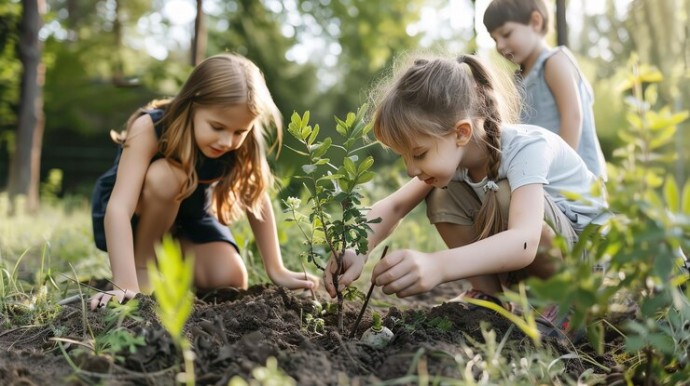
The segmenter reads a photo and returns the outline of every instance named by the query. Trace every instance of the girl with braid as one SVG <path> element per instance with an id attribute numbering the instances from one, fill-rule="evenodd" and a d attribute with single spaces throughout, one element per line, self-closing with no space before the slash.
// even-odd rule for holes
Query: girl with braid
<path id="1" fill-rule="evenodd" d="M 442 58 L 417 59 L 380 88 L 374 104 L 373 130 L 377 139 L 402 157 L 411 180 L 392 194 L 374 204 L 366 217 L 373 219 L 381 217 L 381 223 L 371 224 L 372 230 L 368 239 L 370 251 L 389 235 L 404 216 L 425 199 L 427 206 L 427 216 L 449 248 L 440 251 L 396 250 L 390 252 L 374 267 L 371 280 L 386 293 L 404 297 L 429 291 L 441 283 L 467 279 L 472 287 L 458 298 L 477 298 L 503 305 L 496 296 L 503 288 L 529 276 L 546 278 L 555 273 L 561 254 L 559 249 L 551 247 L 557 234 L 561 236 L 572 246 L 583 229 L 607 209 L 605 198 L 592 196 L 592 184 L 601 184 L 577 154 L 560 136 L 540 127 L 508 123 L 509 118 L 518 110 L 516 93 L 510 82 L 499 83 L 486 66 L 475 56 L 464 55 L 454 59 Z M 339 287 L 344 288 L 360 276 L 367 257 L 348 250 L 339 278 Z M 332 297 L 336 294 L 331 275 L 337 270 L 337 263 L 330 261 L 324 276 L 327 290 Z M 563 192 L 576 193 L 566 197 Z"/>

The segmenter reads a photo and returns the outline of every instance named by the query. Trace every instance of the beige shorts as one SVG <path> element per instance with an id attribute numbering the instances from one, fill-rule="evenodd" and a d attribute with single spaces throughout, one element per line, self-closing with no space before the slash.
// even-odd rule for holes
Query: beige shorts
<path id="1" fill-rule="evenodd" d="M 427 208 L 427 216 L 432 224 L 441 223 L 451 223 L 461 225 L 473 225 L 475 217 L 481 207 L 481 203 L 474 191 L 467 183 L 459 181 L 452 181 L 446 189 L 433 189 L 426 198 Z M 577 243 L 579 236 L 564 213 L 559 210 L 549 195 L 545 193 L 544 206 L 544 220 L 554 231 L 558 235 L 563 237 L 571 248 Z M 510 189 L 509 182 L 505 179 L 498 182 L 499 188 L 498 193 L 499 204 L 507 222 L 510 200 Z"/>

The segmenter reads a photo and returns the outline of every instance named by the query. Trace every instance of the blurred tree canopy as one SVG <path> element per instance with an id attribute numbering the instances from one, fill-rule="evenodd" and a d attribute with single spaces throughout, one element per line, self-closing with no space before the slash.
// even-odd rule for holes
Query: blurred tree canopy
<path id="1" fill-rule="evenodd" d="M 664 81 L 659 84 L 659 97 L 655 108 L 668 107 L 675 111 L 690 110 L 690 0 L 636 0 L 618 1 L 606 0 L 603 5 L 605 12 L 598 14 L 584 16 L 580 35 L 573 42 L 573 49 L 589 69 L 589 74 L 597 96 L 595 103 L 595 116 L 598 131 L 603 147 L 609 150 L 619 146 L 617 131 L 625 121 L 624 107 L 619 86 L 631 70 L 629 63 L 631 57 L 638 57 L 640 63 L 657 68 L 664 75 Z M 685 182 L 690 166 L 690 155 L 685 151 L 690 145 L 690 124 L 686 122 L 676 132 L 677 160 L 675 169 L 676 179 L 681 183 Z"/>
<path id="2" fill-rule="evenodd" d="M 264 72 L 267 82 L 284 117 L 310 110 L 313 122 L 333 131 L 333 118 L 354 110 L 367 100 L 367 91 L 400 53 L 423 48 L 473 52 L 477 47 L 474 10 L 479 1 L 465 0 L 459 3 L 443 0 L 382 1 L 378 0 L 204 0 L 203 5 L 207 38 L 205 57 L 225 51 L 235 51 L 254 61 Z M 95 178 L 111 164 L 116 149 L 107 132 L 121 129 L 130 113 L 152 99 L 173 95 L 191 70 L 190 61 L 197 2 L 193 0 L 47 0 L 49 8 L 41 31 L 46 69 L 44 92 L 46 124 L 43 151 L 43 175 L 51 168 L 64 169 L 64 191 L 88 193 Z M 597 92 L 597 122 L 605 151 L 612 149 L 618 139 L 615 128 L 625 126 L 624 105 L 615 86 L 627 70 L 630 54 L 637 53 L 645 63 L 659 67 L 666 77 L 659 101 L 677 109 L 687 109 L 690 90 L 688 83 L 688 19 L 690 0 L 602 0 L 604 13 L 569 15 L 569 23 L 577 16 L 581 28 L 572 31 L 569 40 Z M 6 181 L 8 152 L 15 132 L 20 65 L 16 56 L 17 25 L 22 8 L 18 0 L 0 0 L 0 190 Z M 295 163 L 285 151 L 277 164 L 286 174 Z M 448 19 L 463 20 L 462 24 L 448 24 Z M 680 143 L 688 143 L 686 134 Z"/>

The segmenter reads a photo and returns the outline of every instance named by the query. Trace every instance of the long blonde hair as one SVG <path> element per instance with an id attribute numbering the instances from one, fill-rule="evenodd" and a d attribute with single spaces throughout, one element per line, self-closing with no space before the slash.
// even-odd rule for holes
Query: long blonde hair
<path id="1" fill-rule="evenodd" d="M 263 195 L 273 184 L 274 180 L 266 156 L 265 137 L 269 135 L 268 130 L 275 127 L 275 145 L 281 146 L 282 138 L 282 121 L 280 113 L 273 100 L 261 72 L 255 64 L 240 55 L 227 53 L 209 57 L 196 66 L 176 96 L 170 100 L 155 101 L 132 114 L 127 124 L 128 128 L 140 116 L 153 107 L 165 110 L 160 122 L 165 129 L 159 141 L 159 151 L 168 161 L 178 165 L 186 172 L 187 179 L 178 198 L 183 199 L 190 196 L 198 185 L 198 177 L 195 168 L 199 154 L 193 131 L 193 116 L 196 106 L 229 106 L 245 104 L 256 118 L 252 131 L 247 137 L 241 147 L 235 150 L 235 161 L 233 167 L 226 169 L 214 188 L 213 197 L 215 210 L 221 223 L 227 224 L 238 218 L 246 209 L 261 219 L 261 200 Z"/>
<path id="2" fill-rule="evenodd" d="M 487 178 L 496 182 L 501 159 L 500 128 L 504 117 L 514 121 L 518 107 L 517 94 L 510 80 L 497 78 L 476 56 L 462 55 L 454 59 L 438 57 L 416 59 L 410 64 L 397 71 L 392 80 L 378 87 L 373 95 L 375 108 L 373 123 L 374 135 L 384 144 L 399 151 L 410 151 L 413 139 L 420 136 L 430 136 L 442 137 L 450 133 L 458 121 L 469 118 L 477 129 L 473 131 L 475 139 L 486 142 L 489 158 Z M 489 190 L 475 221 L 479 240 L 504 230 L 507 225 L 503 221 L 495 192 Z M 478 125 L 483 120 L 483 127 Z"/>

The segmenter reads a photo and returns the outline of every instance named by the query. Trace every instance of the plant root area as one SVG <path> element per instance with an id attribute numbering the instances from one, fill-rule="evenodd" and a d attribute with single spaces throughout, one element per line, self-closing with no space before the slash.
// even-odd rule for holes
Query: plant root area
<path id="1" fill-rule="evenodd" d="M 294 379 L 297 385 L 332 385 L 419 384 L 421 378 L 450 380 L 482 377 L 480 366 L 467 365 L 473 357 L 484 352 L 471 348 L 486 342 L 481 322 L 490 322 L 497 344 L 504 340 L 508 346 L 534 351 L 533 343 L 507 320 L 488 309 L 468 309 L 467 304 L 437 302 L 428 295 L 416 297 L 411 300 L 378 296 L 391 304 L 369 306 L 353 338 L 348 337 L 362 305 L 360 300 L 344 302 L 344 332 L 337 332 L 336 311 L 318 312 L 311 297 L 272 285 L 256 285 L 244 291 L 231 289 L 215 291 L 198 297 L 192 314 L 185 327 L 185 336 L 191 343 L 195 355 L 194 364 L 196 385 L 226 385 L 236 375 L 248 380 L 255 378 L 254 368 L 266 367 L 268 358 L 274 357 L 281 372 Z M 138 320 L 125 318 L 118 328 L 146 342 L 135 349 L 108 344 L 104 337 L 112 334 L 113 322 L 108 316 L 115 312 L 111 307 L 89 312 L 82 303 L 62 306 L 56 319 L 48 325 L 0 330 L 0 385 L 174 385 L 177 375 L 184 370 L 182 355 L 160 322 L 155 312 L 156 303 L 153 297 L 138 295 Z M 359 337 L 371 324 L 374 309 L 382 315 L 384 324 L 395 333 L 394 339 L 383 349 L 373 348 L 359 341 Z M 570 355 L 564 357 L 564 374 L 574 379 L 589 368 L 598 373 L 601 369 Z M 553 350 L 555 357 L 574 352 L 574 348 L 547 340 L 543 343 Z M 611 362 L 592 353 L 587 353 L 600 363 Z M 323 318 L 323 329 L 319 329 L 313 319 Z M 322 303 L 330 301 L 326 296 L 319 296 Z M 520 357 L 515 357 L 510 362 L 519 363 Z"/>

